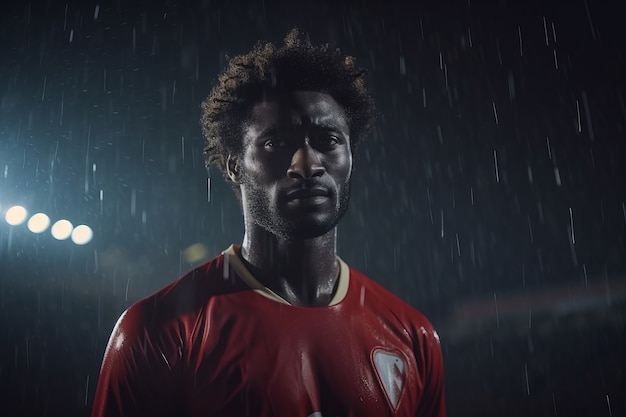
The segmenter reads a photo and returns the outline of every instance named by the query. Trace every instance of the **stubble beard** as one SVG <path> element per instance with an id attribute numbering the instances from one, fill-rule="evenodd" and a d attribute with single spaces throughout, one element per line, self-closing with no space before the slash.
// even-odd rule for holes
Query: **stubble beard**
<path id="1" fill-rule="evenodd" d="M 282 240 L 311 239 L 321 236 L 332 230 L 337 226 L 348 210 L 351 194 L 351 182 L 349 178 L 343 185 L 339 187 L 333 197 L 333 201 L 339 200 L 338 206 L 334 205 L 326 211 L 297 218 L 290 218 L 287 213 L 281 213 L 281 203 L 270 199 L 266 192 L 253 186 L 248 189 L 247 196 L 247 208 L 252 221 L 270 233 Z"/>

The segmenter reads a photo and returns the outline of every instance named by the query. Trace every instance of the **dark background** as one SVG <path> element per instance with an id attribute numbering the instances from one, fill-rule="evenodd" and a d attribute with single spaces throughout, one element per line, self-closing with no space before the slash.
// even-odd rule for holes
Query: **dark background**
<path id="1" fill-rule="evenodd" d="M 0 416 L 88 416 L 105 345 L 117 317 L 128 305 L 165 285 L 193 266 L 207 260 L 243 236 L 241 212 L 234 196 L 217 171 L 212 171 L 209 199 L 198 118 L 200 105 L 229 56 L 245 52 L 258 40 L 280 41 L 295 24 L 310 34 L 311 41 L 340 47 L 369 69 L 369 85 L 381 115 L 356 162 L 351 210 L 339 229 L 340 256 L 424 312 L 439 330 L 446 363 L 447 402 L 450 416 L 626 416 L 626 113 L 624 24 L 620 7 L 607 1 L 370 1 L 199 1 L 113 2 L 33 0 L 0 5 L 0 215 L 15 204 L 91 226 L 96 234 L 90 244 L 79 246 L 0 221 Z"/>

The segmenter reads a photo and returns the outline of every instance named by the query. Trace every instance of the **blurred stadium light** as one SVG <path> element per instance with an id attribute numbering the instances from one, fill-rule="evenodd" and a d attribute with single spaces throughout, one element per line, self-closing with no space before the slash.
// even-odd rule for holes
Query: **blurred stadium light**
<path id="1" fill-rule="evenodd" d="M 28 230 L 36 234 L 44 233 L 50 226 L 51 220 L 49 216 L 43 212 L 39 212 L 29 217 L 28 211 L 25 207 L 18 205 L 14 205 L 7 209 L 4 214 L 4 218 L 7 224 L 11 226 L 18 226 L 24 223 L 28 218 L 27 225 Z M 77 245 L 84 245 L 89 243 L 93 238 L 93 229 L 87 225 L 82 224 L 75 227 L 68 219 L 60 219 L 54 223 L 50 229 L 51 235 L 58 240 L 65 240 L 69 238 Z"/>
<path id="2" fill-rule="evenodd" d="M 6 222 L 10 225 L 14 226 L 22 224 L 26 220 L 28 213 L 24 207 L 20 206 L 13 206 L 6 211 L 5 218 Z"/>

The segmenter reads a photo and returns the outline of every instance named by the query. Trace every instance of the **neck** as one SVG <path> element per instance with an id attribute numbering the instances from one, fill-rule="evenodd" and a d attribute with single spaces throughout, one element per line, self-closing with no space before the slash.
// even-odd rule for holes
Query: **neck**
<path id="1" fill-rule="evenodd" d="M 332 298 L 339 274 L 340 269 L 336 254 L 336 228 L 321 236 L 309 239 L 283 239 L 254 224 L 246 224 L 244 238 L 241 249 L 241 254 L 244 262 L 256 279 L 290 303 L 296 305 L 310 306 L 327 305 Z"/>

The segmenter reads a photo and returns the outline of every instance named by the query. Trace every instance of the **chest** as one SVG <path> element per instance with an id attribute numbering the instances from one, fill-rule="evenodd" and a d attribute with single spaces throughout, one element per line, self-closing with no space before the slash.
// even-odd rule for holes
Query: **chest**
<path id="1" fill-rule="evenodd" d="M 220 306 L 208 319 L 207 337 L 198 341 L 195 350 L 197 356 L 191 381 L 189 403 L 197 416 L 246 415 L 264 416 L 327 417 L 413 415 L 420 389 L 419 365 L 415 363 L 414 344 L 403 324 L 379 311 L 363 306 L 353 309 L 340 305 L 327 308 L 302 309 L 252 297 L 238 300 L 236 306 Z M 201 410 L 214 410 L 214 414 Z"/>

